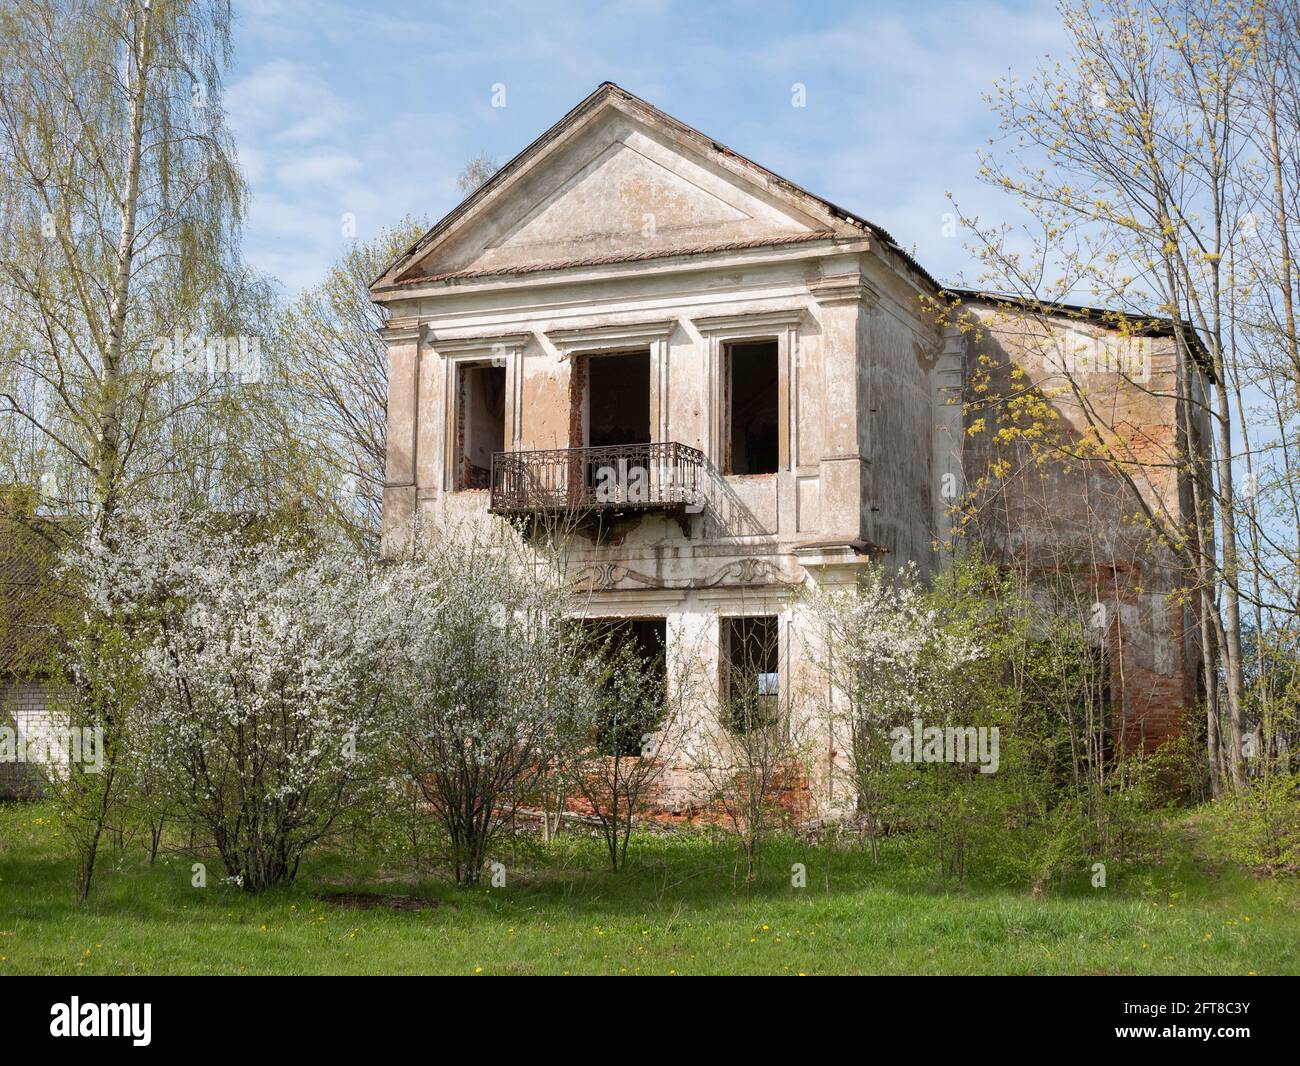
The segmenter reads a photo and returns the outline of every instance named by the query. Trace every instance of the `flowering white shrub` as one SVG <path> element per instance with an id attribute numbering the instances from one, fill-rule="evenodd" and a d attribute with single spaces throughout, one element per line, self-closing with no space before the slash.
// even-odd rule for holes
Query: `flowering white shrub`
<path id="1" fill-rule="evenodd" d="M 557 753 L 553 780 L 561 786 L 556 807 L 562 809 L 569 795 L 578 800 L 603 838 L 612 869 L 617 871 L 625 865 L 634 822 L 651 806 L 670 762 L 664 755 L 677 749 L 688 724 L 686 706 L 693 688 L 687 669 L 671 665 L 663 648 L 656 655 L 639 645 L 629 631 L 601 623 L 572 626 L 574 668 L 583 678 L 572 705 L 571 727 L 557 732 L 557 740 L 570 742 Z"/>
<path id="2" fill-rule="evenodd" d="M 963 668 L 986 653 L 980 641 L 954 629 L 923 586 L 913 565 L 891 575 L 878 568 L 871 568 L 853 585 L 814 587 L 807 600 L 821 625 L 838 663 L 835 670 L 836 681 L 851 695 L 859 713 L 878 723 L 906 721 L 914 717 L 945 717 L 952 705 L 956 682 Z"/>
<path id="3" fill-rule="evenodd" d="M 598 666 L 586 660 L 581 644 L 570 639 L 563 619 L 572 607 L 557 563 L 532 551 L 510 533 L 455 530 L 437 538 L 437 547 L 419 559 L 393 567 L 386 577 L 386 601 L 403 619 L 400 653 L 388 665 L 390 718 L 399 762 L 447 834 L 457 882 L 476 884 L 493 838 L 516 803 L 527 798 L 542 770 L 562 751 L 570 749 L 572 732 L 582 728 Z"/>
<path id="4" fill-rule="evenodd" d="M 368 568 L 354 556 L 296 546 L 283 535 L 252 536 L 247 529 L 224 529 L 199 519 L 153 517 L 124 524 L 113 552 L 93 540 L 72 564 L 82 574 L 90 600 L 100 609 L 148 618 L 151 636 L 142 653 L 142 673 L 149 697 L 134 704 L 133 755 L 137 776 L 164 783 L 183 820 L 202 832 L 246 890 L 255 891 L 294 875 L 303 852 L 325 835 L 377 785 L 382 664 L 394 627 L 385 624 L 383 583 L 372 582 Z"/>

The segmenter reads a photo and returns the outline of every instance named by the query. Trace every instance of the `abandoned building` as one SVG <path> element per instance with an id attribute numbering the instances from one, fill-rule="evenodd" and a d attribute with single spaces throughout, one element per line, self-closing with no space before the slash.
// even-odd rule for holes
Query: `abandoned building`
<path id="1" fill-rule="evenodd" d="M 1149 467 L 1133 480 L 1148 505 L 1183 522 L 1192 503 L 1184 456 L 1204 438 L 1194 401 L 1209 385 L 1168 322 L 1119 329 L 1103 314 L 1072 307 L 1045 317 L 984 294 L 961 293 L 961 321 L 943 321 L 931 304 L 953 298 L 883 229 L 809 193 L 611 83 L 603 84 L 466 199 L 373 283 L 371 297 L 385 307 L 390 372 L 382 550 L 398 555 L 421 527 L 473 515 L 580 517 L 569 558 L 594 617 L 635 623 L 638 640 L 692 663 L 720 685 L 739 649 L 760 648 L 763 693 L 790 698 L 819 679 L 807 675 L 809 633 L 794 596 L 806 582 L 849 582 L 866 563 L 942 567 L 955 531 L 954 501 L 971 499 L 991 459 L 988 435 L 975 432 L 969 392 L 977 365 L 1019 366 L 1034 384 L 1050 385 L 1076 350 L 1090 353 L 1081 371 L 1114 393 L 1117 433 Z M 1066 564 L 1084 575 L 1103 605 L 1116 730 L 1150 743 L 1175 733 L 1200 684 L 1195 615 L 1171 595 L 1185 580 L 1168 556 L 1137 549 L 1148 537 L 1102 472 L 1081 466 L 1045 477 L 1022 472 L 1003 478 L 961 529 L 1028 570 Z M 1084 433 L 1083 415 L 1061 399 L 1060 425 Z M 840 741 L 829 734 L 820 757 L 833 768 Z M 1129 384 L 1139 361 L 1143 385 Z"/>

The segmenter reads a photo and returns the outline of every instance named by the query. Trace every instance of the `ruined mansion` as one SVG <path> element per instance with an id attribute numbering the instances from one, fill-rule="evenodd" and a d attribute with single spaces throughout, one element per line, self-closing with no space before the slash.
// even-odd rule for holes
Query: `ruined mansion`
<path id="1" fill-rule="evenodd" d="M 1120 325 L 1105 313 L 1081 307 L 1032 308 L 984 293 L 946 291 L 881 228 L 811 194 L 612 84 L 606 82 L 460 204 L 374 282 L 371 297 L 385 307 L 389 382 L 383 549 L 395 556 L 423 525 L 492 514 L 518 520 L 578 516 L 570 562 L 592 616 L 624 622 L 645 646 L 692 658 L 719 685 L 738 648 L 760 642 L 763 685 L 785 696 L 810 683 L 797 592 L 806 582 L 850 582 L 863 566 L 914 563 L 925 574 L 942 567 L 954 541 L 972 537 L 1026 573 L 1068 565 L 1082 575 L 1102 609 L 1115 727 L 1129 745 L 1174 736 L 1201 687 L 1196 615 L 1176 593 L 1187 577 L 1151 542 L 1131 493 L 1146 507 L 1187 522 L 1193 496 L 1185 458 L 1206 440 L 1200 401 L 1210 385 L 1194 342 L 1160 319 Z M 1018 374 L 1049 397 L 1062 431 L 1084 436 L 1086 416 L 1061 387 L 1062 358 L 1103 397 L 1114 437 L 1135 459 L 1126 496 L 1105 464 L 1048 465 L 998 452 L 992 414 L 975 402 L 1001 375 Z M 833 736 L 823 757 L 837 759 Z"/>

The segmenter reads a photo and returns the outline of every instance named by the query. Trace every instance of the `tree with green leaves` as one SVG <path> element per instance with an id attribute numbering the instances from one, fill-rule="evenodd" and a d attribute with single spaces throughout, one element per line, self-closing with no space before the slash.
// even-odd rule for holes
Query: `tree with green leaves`
<path id="1" fill-rule="evenodd" d="M 385 311 L 370 300 L 369 286 L 388 264 L 410 248 L 428 228 L 422 220 L 407 218 L 370 241 L 352 244 L 318 285 L 301 293 L 288 312 L 284 334 L 284 390 L 298 421 L 294 432 L 310 444 L 332 490 L 322 495 L 334 512 L 330 515 L 360 543 L 377 548 L 385 471 L 385 441 L 387 417 L 388 356 L 385 344 L 376 331 L 384 325 Z"/>
<path id="2" fill-rule="evenodd" d="M 1062 5 L 1067 51 L 1026 77 L 999 81 L 990 98 L 1002 132 L 983 160 L 982 177 L 1018 201 L 1027 223 L 993 227 L 965 217 L 983 268 L 979 287 L 1014 297 L 1022 329 L 1038 328 L 1047 344 L 1059 343 L 1060 305 L 1088 303 L 1115 309 L 1106 324 L 1128 339 L 1149 315 L 1171 323 L 1178 363 L 1166 396 L 1179 404 L 1178 447 L 1144 459 L 1115 444 L 1126 437 L 1106 393 L 1065 362 L 1063 400 L 1085 414 L 1090 461 L 1129 486 L 1128 504 L 1189 577 L 1180 594 L 1197 607 L 1205 679 L 1207 756 L 1215 790 L 1244 782 L 1248 702 L 1242 633 L 1248 614 L 1300 614 L 1299 492 L 1292 472 L 1300 385 L 1292 247 L 1300 160 L 1293 132 L 1300 67 L 1300 12 L 1293 0 L 1161 0 L 1135 5 L 1116 0 L 1080 0 Z M 1187 485 L 1190 520 L 1161 508 L 1140 485 L 1146 466 L 1175 472 Z M 1018 400 L 1007 390 L 981 400 L 987 412 Z M 1131 388 L 1155 393 L 1157 386 L 1130 376 Z"/>
<path id="3" fill-rule="evenodd" d="M 0 316 L 17 327 L 5 350 L 3 413 L 38 436 L 66 476 L 56 489 L 62 509 L 82 513 L 106 529 L 115 510 L 145 490 L 147 476 L 176 458 L 150 460 L 150 446 L 165 443 L 175 416 L 209 402 L 230 383 L 205 372 L 177 382 L 177 352 L 162 360 L 163 340 L 204 338 L 237 320 L 246 292 L 230 278 L 240 272 L 237 241 L 245 195 L 221 105 L 222 72 L 230 57 L 230 4 L 221 0 L 41 0 L 0 10 L 0 160 L 7 217 L 0 257 Z"/>

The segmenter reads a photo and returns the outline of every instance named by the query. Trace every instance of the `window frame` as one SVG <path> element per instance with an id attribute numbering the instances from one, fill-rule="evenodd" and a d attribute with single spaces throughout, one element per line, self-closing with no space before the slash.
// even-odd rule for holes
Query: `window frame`
<path id="1" fill-rule="evenodd" d="M 782 615 L 778 612 L 729 614 L 719 616 L 718 663 L 718 689 L 722 705 L 729 713 L 734 700 L 732 685 L 733 681 L 734 659 L 733 644 L 736 624 L 761 620 L 771 624 L 771 653 L 775 663 L 775 671 L 761 671 L 755 676 L 762 678 L 775 673 L 777 680 L 776 691 L 763 694 L 759 681 L 760 691 L 754 695 L 759 699 L 770 698 L 770 709 L 767 713 L 766 723 L 778 721 L 780 715 L 787 682 L 784 676 L 782 646 Z M 737 728 L 733 721 L 728 723 L 729 728 Z"/>
<path id="2" fill-rule="evenodd" d="M 469 371 L 501 369 L 503 377 L 503 387 L 501 425 L 501 450 L 505 450 L 509 438 L 506 405 L 506 396 L 509 392 L 509 375 L 508 368 L 491 360 L 474 360 L 467 359 L 458 361 L 453 378 L 455 394 L 453 398 L 452 471 L 452 492 L 484 491 L 484 487 L 463 484 L 466 455 L 470 441 L 470 424 L 472 404 L 465 406 L 465 389 Z M 493 448 L 489 456 L 489 473 L 487 490 L 491 489 L 491 457 L 498 449 Z M 464 418 L 464 433 L 460 433 L 462 413 Z"/>
<path id="3" fill-rule="evenodd" d="M 799 462 L 798 439 L 799 348 L 800 329 L 808 313 L 805 307 L 774 310 L 694 318 L 691 322 L 704 339 L 705 403 L 708 418 L 703 446 L 706 457 L 722 472 L 726 464 L 725 454 L 730 441 L 723 442 L 729 431 L 726 408 L 729 383 L 725 345 L 776 340 L 778 367 L 778 458 L 776 474 L 795 470 Z M 728 477 L 771 477 L 775 475 L 724 475 Z"/>
<path id="4" fill-rule="evenodd" d="M 761 477 L 780 473 L 782 469 L 780 440 L 783 411 L 781 381 L 781 348 L 779 339 L 772 337 L 755 339 L 728 339 L 721 344 L 721 365 L 722 387 L 720 399 L 722 407 L 720 415 L 721 429 L 718 468 L 725 477 Z M 771 345 L 775 362 L 777 395 L 775 402 L 777 421 L 778 442 L 776 462 L 772 470 L 738 471 L 734 469 L 734 452 L 735 430 L 733 405 L 735 366 L 735 348 L 742 346 L 761 345 Z"/>
<path id="5" fill-rule="evenodd" d="M 651 443 L 669 440 L 669 372 L 670 350 L 669 339 L 678 326 L 678 318 L 670 318 L 647 321 L 547 330 L 545 336 L 558 352 L 561 362 L 570 365 L 570 425 L 579 431 L 571 436 L 568 447 L 583 447 L 582 441 L 576 438 L 585 437 L 588 418 L 586 389 L 581 396 L 574 394 L 572 368 L 577 358 L 648 350 L 650 354 L 650 419 Z M 576 404 L 582 404 L 579 423 L 574 417 Z"/>
<path id="6" fill-rule="evenodd" d="M 504 423 L 503 451 L 517 450 L 521 434 L 523 353 L 532 333 L 521 333 L 441 339 L 434 336 L 430 326 L 427 353 L 443 359 L 441 456 L 441 478 L 443 491 L 450 493 L 486 491 L 481 489 L 463 489 L 459 487 L 457 429 L 460 412 L 459 370 L 464 365 L 491 365 L 502 360 L 506 373 L 503 419 Z M 419 448 L 419 421 L 423 414 L 417 406 L 416 441 Z M 419 372 L 422 379 L 427 370 L 421 358 Z M 427 352 L 422 342 L 421 355 Z"/>

